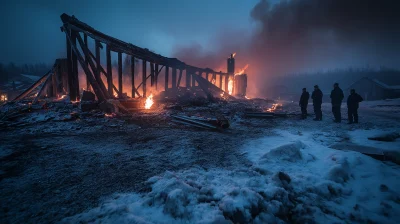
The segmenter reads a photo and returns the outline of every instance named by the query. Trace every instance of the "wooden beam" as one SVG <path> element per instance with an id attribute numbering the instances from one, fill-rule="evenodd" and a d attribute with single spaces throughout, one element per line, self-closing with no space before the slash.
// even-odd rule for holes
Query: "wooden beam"
<path id="1" fill-rule="evenodd" d="M 191 87 L 191 71 L 188 69 L 186 69 L 186 87 L 189 88 Z"/>
<path id="2" fill-rule="evenodd" d="M 88 76 L 89 77 L 89 81 L 99 101 L 103 101 L 107 99 L 106 98 L 104 94 L 94 77 L 94 76 L 90 70 L 86 65 L 84 59 L 81 55 L 77 47 L 73 42 L 71 39 L 71 38 L 67 33 L 67 38 L 71 46 L 71 48 L 74 52 L 83 69 Z"/>
<path id="3" fill-rule="evenodd" d="M 95 52 L 96 56 L 95 57 L 96 69 L 94 70 L 93 71 L 95 77 L 98 82 L 101 81 L 101 72 L 100 65 L 101 67 L 100 58 L 100 42 L 96 40 L 95 43 Z M 90 56 L 88 55 L 87 57 L 85 53 L 85 58 L 88 57 Z"/>
<path id="4" fill-rule="evenodd" d="M 143 82 L 142 87 L 143 97 L 146 97 L 146 80 L 147 82 L 146 74 L 147 66 L 146 68 L 147 62 L 144 60 L 142 60 L 142 84 Z"/>
<path id="5" fill-rule="evenodd" d="M 157 91 L 158 87 L 158 76 L 161 70 L 159 70 L 159 65 L 157 64 L 155 64 L 154 71 L 155 69 L 156 73 L 154 77 L 154 82 L 155 88 Z"/>
<path id="6" fill-rule="evenodd" d="M 47 85 L 54 75 L 54 73 L 49 73 L 46 79 L 46 80 L 40 89 L 37 95 L 33 101 L 32 104 L 36 104 L 36 103 L 42 94 L 45 89 Z"/>
<path id="7" fill-rule="evenodd" d="M 195 73 L 197 72 L 193 72 L 192 75 L 192 80 L 191 78 L 192 83 L 192 87 L 195 87 L 196 85 L 196 80 L 194 76 L 198 75 Z"/>
<path id="8" fill-rule="evenodd" d="M 223 78 L 222 74 L 219 74 L 220 81 L 219 86 L 220 89 L 222 89 L 222 86 Z"/>
<path id="9" fill-rule="evenodd" d="M 169 90 L 168 89 L 169 74 L 169 68 L 167 65 L 165 68 L 165 91 Z"/>
<path id="10" fill-rule="evenodd" d="M 155 77 L 154 64 L 152 63 L 150 63 L 150 81 L 151 87 L 153 87 L 155 79 Z"/>
<path id="11" fill-rule="evenodd" d="M 26 90 L 15 98 L 15 99 L 11 100 L 14 102 L 21 100 L 27 96 L 35 89 L 46 80 L 49 74 L 50 73 L 51 73 L 53 69 L 49 71 L 37 81 L 31 86 Z"/>
<path id="12" fill-rule="evenodd" d="M 122 53 L 120 52 L 118 52 L 118 86 L 119 94 L 119 98 L 120 98 L 124 97 L 122 96 L 123 92 L 123 88 L 122 71 Z"/>
<path id="13" fill-rule="evenodd" d="M 71 33 L 71 30 L 69 29 L 65 29 L 67 44 L 66 43 L 67 51 L 67 63 L 68 81 L 68 90 L 67 90 L 70 97 L 70 99 L 72 99 L 72 95 L 74 95 L 73 87 L 73 83 L 72 66 L 72 51 L 71 44 L 68 38 Z"/>
<path id="14" fill-rule="evenodd" d="M 184 70 L 180 69 L 179 76 L 177 83 L 177 87 L 181 86 L 180 85 L 181 79 L 182 79 L 183 71 Z"/>
<path id="15" fill-rule="evenodd" d="M 76 53 L 73 53 L 72 56 L 72 68 L 73 86 L 73 94 L 71 98 L 71 101 L 79 101 L 80 95 L 79 85 L 78 62 Z M 76 42 L 77 36 L 80 36 L 78 32 L 76 31 L 71 31 L 71 35 L 72 45 L 73 43 L 76 47 Z"/>
<path id="16" fill-rule="evenodd" d="M 91 68 L 92 73 L 98 85 L 101 89 L 102 91 L 104 96 L 108 99 L 112 98 L 112 95 L 110 96 L 101 78 L 102 77 L 96 77 L 96 71 L 97 73 L 100 69 L 100 73 L 98 74 L 99 76 L 104 69 L 102 69 L 101 64 L 98 64 L 97 68 L 96 66 L 92 60 L 92 59 L 89 52 L 91 51 L 85 46 L 83 41 L 79 34 L 77 37 L 77 39 L 85 56 L 86 54 L 89 58 L 88 63 L 89 61 L 90 68 L 87 66 L 89 69 Z M 99 63 L 99 62 L 96 57 L 92 58 L 97 62 L 95 63 Z M 105 71 L 104 74 L 106 75 Z M 86 76 L 88 75 L 87 73 Z"/>
<path id="17" fill-rule="evenodd" d="M 107 78 L 108 92 L 109 96 L 113 98 L 114 97 L 113 90 L 113 81 L 112 72 L 111 51 L 109 45 L 106 45 L 106 55 L 107 73 Z M 101 66 L 100 67 L 101 69 Z"/>
<path id="18" fill-rule="evenodd" d="M 229 79 L 229 75 L 225 75 L 225 89 L 223 89 L 227 92 L 228 92 L 228 88 L 230 87 L 228 87 Z"/>
<path id="19" fill-rule="evenodd" d="M 87 49 L 88 47 L 88 37 L 85 33 L 84 36 L 84 43 L 86 47 Z M 86 75 L 86 90 L 90 91 L 90 84 L 88 80 L 88 78 Z M 90 60 L 88 56 L 85 53 L 85 58 L 86 66 L 89 66 L 89 64 L 88 60 Z"/>
<path id="20" fill-rule="evenodd" d="M 136 89 L 135 86 L 135 57 L 133 56 L 131 56 L 131 79 L 132 91 L 131 95 L 132 93 L 132 98 L 135 98 Z"/>
<path id="21" fill-rule="evenodd" d="M 176 89 L 176 82 L 177 84 L 176 80 L 177 82 L 176 78 L 177 72 L 176 68 L 172 68 L 172 81 L 171 79 L 172 85 L 172 89 Z"/>

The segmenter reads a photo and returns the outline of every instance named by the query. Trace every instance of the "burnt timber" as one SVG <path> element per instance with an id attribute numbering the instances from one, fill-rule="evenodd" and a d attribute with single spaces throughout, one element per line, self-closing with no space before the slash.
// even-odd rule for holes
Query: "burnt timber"
<path id="1" fill-rule="evenodd" d="M 85 74 L 87 84 L 87 88 L 93 90 L 99 101 L 102 101 L 115 98 L 123 99 L 122 60 L 122 53 L 130 58 L 132 83 L 132 98 L 139 97 L 147 97 L 149 91 L 146 79 L 150 78 L 150 86 L 155 88 L 164 87 L 164 91 L 175 91 L 181 84 L 182 76 L 185 80 L 186 88 L 199 87 L 204 91 L 207 96 L 214 95 L 223 95 L 233 99 L 228 93 L 227 81 L 235 75 L 232 73 L 217 72 L 209 68 L 201 68 L 189 65 L 175 58 L 169 58 L 155 53 L 147 49 L 136 46 L 107 35 L 78 20 L 79 19 L 62 13 L 61 18 L 63 24 L 60 30 L 65 33 L 67 42 L 66 46 L 67 50 L 68 91 L 71 101 L 79 101 L 79 95 L 78 62 Z M 118 83 L 116 88 L 113 83 L 113 78 L 111 60 L 111 53 L 115 51 L 118 55 L 118 67 L 117 71 Z M 135 60 L 141 60 L 142 64 L 142 72 L 141 81 L 138 86 L 134 79 L 135 73 Z M 104 69 L 100 63 L 100 51 L 105 47 L 106 55 L 106 66 Z M 87 45 L 89 36 L 95 41 L 95 53 L 91 52 Z M 159 77 L 163 68 L 165 72 L 164 85 L 158 85 Z M 219 87 L 215 83 L 208 80 L 208 74 L 212 74 L 213 80 L 220 80 Z M 107 81 L 105 86 L 101 77 L 101 73 L 105 76 Z M 147 67 L 150 67 L 150 74 L 147 74 Z M 226 82 L 222 86 L 222 80 Z"/>

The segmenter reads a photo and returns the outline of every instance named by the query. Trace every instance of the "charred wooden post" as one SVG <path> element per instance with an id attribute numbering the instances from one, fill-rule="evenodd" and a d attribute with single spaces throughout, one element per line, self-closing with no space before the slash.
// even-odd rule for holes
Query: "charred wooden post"
<path id="1" fill-rule="evenodd" d="M 223 81 L 223 77 L 222 74 L 219 74 L 219 80 L 220 80 L 219 84 L 219 88 L 221 88 L 222 89 L 223 84 L 222 86 Z"/>
<path id="2" fill-rule="evenodd" d="M 168 84 L 169 78 L 169 67 L 167 66 L 165 66 L 165 91 L 169 90 L 168 89 L 168 88 L 169 82 Z"/>
<path id="3" fill-rule="evenodd" d="M 191 87 L 191 71 L 188 69 L 186 69 L 186 87 L 189 88 Z"/>
<path id="4" fill-rule="evenodd" d="M 133 56 L 131 56 L 131 77 L 132 93 L 132 98 L 135 98 L 135 94 L 136 90 L 135 85 L 135 57 Z"/>
<path id="5" fill-rule="evenodd" d="M 58 72 L 54 71 L 56 72 L 52 75 L 52 89 L 51 87 L 52 92 L 52 96 L 54 97 L 58 97 L 58 91 L 59 93 L 58 86 L 58 81 L 57 77 L 59 77 L 59 76 Z"/>
<path id="6" fill-rule="evenodd" d="M 107 99 L 111 98 L 108 93 L 106 88 L 100 76 L 96 78 L 96 71 L 100 70 L 100 73 L 97 75 L 101 75 L 101 72 L 104 72 L 105 76 L 106 74 L 100 63 L 96 68 L 96 66 L 90 57 L 88 61 L 91 69 L 91 70 L 93 73 L 95 80 L 100 88 L 103 94 L 106 98 Z M 85 46 L 83 41 L 80 35 L 78 35 L 77 38 L 78 41 L 84 54 L 88 56 L 90 56 L 90 50 Z M 96 57 L 94 57 L 95 61 L 99 62 Z M 98 46 L 101 47 L 101 45 L 102 44 L 98 43 Z M 86 64 L 84 65 L 89 68 Z M 88 76 L 87 72 L 86 75 L 87 76 Z M 101 52 L 97 53 L 100 54 L 100 53 Z"/>
<path id="7" fill-rule="evenodd" d="M 159 65 L 157 64 L 155 64 L 155 68 L 154 69 L 156 72 L 154 79 L 154 83 L 156 91 L 158 88 L 158 77 L 160 72 L 159 69 Z"/>
<path id="8" fill-rule="evenodd" d="M 78 61 L 77 56 L 75 51 L 72 55 L 72 88 L 70 96 L 71 101 L 79 101 L 79 86 L 78 67 Z M 76 41 L 77 35 L 79 35 L 80 34 L 73 30 L 71 30 L 71 37 L 72 43 L 75 47 L 76 45 Z"/>
<path id="9" fill-rule="evenodd" d="M 176 87 L 177 79 L 176 81 L 177 70 L 178 69 L 174 68 L 172 70 L 172 89 L 175 90 L 177 86 Z"/>
<path id="10" fill-rule="evenodd" d="M 101 82 L 101 71 L 100 66 L 101 68 L 100 55 L 100 47 L 101 45 L 99 41 L 97 39 L 95 42 L 95 51 L 96 57 L 95 55 L 96 69 L 92 71 L 95 75 L 95 79 L 96 77 L 97 82 Z M 90 56 L 85 54 L 85 58 L 87 58 Z"/>
<path id="11" fill-rule="evenodd" d="M 212 78 L 212 79 L 214 83 L 213 83 L 216 87 L 216 82 L 217 78 L 216 77 L 216 73 L 213 73 Z"/>
<path id="12" fill-rule="evenodd" d="M 194 72 L 192 73 L 192 77 L 191 82 L 192 80 L 191 86 L 194 87 L 196 86 L 196 79 L 197 78 L 193 77 L 197 75 L 196 72 Z"/>
<path id="13" fill-rule="evenodd" d="M 88 37 L 85 33 L 84 35 L 84 44 L 87 49 L 88 47 Z M 90 85 L 87 75 L 86 78 L 86 90 L 90 91 Z M 85 58 L 86 66 L 89 66 L 89 62 L 87 61 L 91 60 L 90 57 L 88 57 L 85 53 Z"/>
<path id="14" fill-rule="evenodd" d="M 227 73 L 225 76 L 225 84 L 224 82 L 225 86 L 225 89 L 224 89 L 227 93 L 228 91 L 228 86 L 229 80 L 229 76 Z"/>
<path id="15" fill-rule="evenodd" d="M 150 63 L 150 81 L 151 87 L 153 87 L 155 82 L 155 74 L 154 63 Z"/>
<path id="16" fill-rule="evenodd" d="M 146 69 L 146 64 L 147 64 L 145 60 L 142 60 L 142 83 L 143 93 L 143 97 L 146 97 L 146 79 L 147 81 L 146 73 L 147 67 Z"/>
<path id="17" fill-rule="evenodd" d="M 114 97 L 113 90 L 113 85 L 112 70 L 111 53 L 111 51 L 109 45 L 106 45 L 106 54 L 107 72 L 107 76 L 108 94 L 111 96 L 109 97 Z"/>
<path id="18" fill-rule="evenodd" d="M 118 84 L 119 96 L 117 97 L 122 98 L 123 96 L 122 97 L 123 92 L 123 88 L 122 71 L 122 53 L 120 52 L 118 52 Z"/>
<path id="19" fill-rule="evenodd" d="M 182 79 L 183 71 L 184 70 L 180 69 L 179 77 L 177 83 L 177 87 L 181 86 L 180 85 L 181 79 Z"/>
<path id="20" fill-rule="evenodd" d="M 76 45 L 72 40 L 72 39 L 68 34 L 66 31 L 66 35 L 69 42 L 72 50 L 74 54 L 75 54 L 81 65 L 81 66 L 86 74 L 88 75 L 90 83 L 99 101 L 103 101 L 107 98 L 106 97 L 103 92 L 99 85 L 95 79 L 94 76 L 90 70 L 86 65 L 84 59 L 81 55 Z M 64 29 L 66 29 L 65 26 Z"/>

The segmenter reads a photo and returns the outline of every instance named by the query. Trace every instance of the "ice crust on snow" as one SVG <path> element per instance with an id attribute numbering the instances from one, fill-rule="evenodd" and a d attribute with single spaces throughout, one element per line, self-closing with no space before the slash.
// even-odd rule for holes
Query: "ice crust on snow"
<path id="1" fill-rule="evenodd" d="M 282 131 L 275 136 L 267 137 L 249 142 L 243 151 L 253 165 L 249 167 L 243 166 L 234 170 L 193 168 L 176 172 L 168 171 L 161 175 L 150 178 L 147 182 L 151 187 L 151 191 L 147 193 L 132 193 L 118 194 L 98 207 L 77 215 L 63 219 L 65 223 L 87 222 L 96 223 L 285 223 L 289 222 L 308 223 L 337 223 L 350 222 L 365 223 L 369 221 L 379 223 L 400 223 L 400 183 L 399 167 L 383 163 L 356 152 L 331 149 L 312 140 L 313 133 L 305 133 L 297 135 Z"/>

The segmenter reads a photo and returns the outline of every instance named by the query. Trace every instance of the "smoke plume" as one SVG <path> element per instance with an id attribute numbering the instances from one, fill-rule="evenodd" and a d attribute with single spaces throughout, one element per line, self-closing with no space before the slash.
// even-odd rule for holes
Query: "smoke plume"
<path id="1" fill-rule="evenodd" d="M 218 46 L 215 51 L 207 52 L 199 46 L 179 46 L 175 56 L 188 63 L 204 67 L 208 66 L 214 69 L 226 71 L 225 61 L 231 52 L 238 52 L 237 64 L 242 65 L 248 63 L 251 65 L 246 73 L 249 75 L 249 89 L 259 90 L 253 94 L 263 95 L 263 89 L 269 85 L 272 77 L 296 73 L 309 72 L 349 67 L 382 66 L 399 68 L 400 44 L 400 4 L 394 0 L 295 0 L 281 1 L 274 4 L 266 0 L 260 0 L 251 11 L 249 16 L 257 23 L 257 27 L 249 37 L 243 38 L 243 34 L 239 35 L 229 35 L 229 39 L 225 30 L 223 34 L 216 34 L 214 46 Z M 231 34 L 241 33 L 232 29 Z"/>

